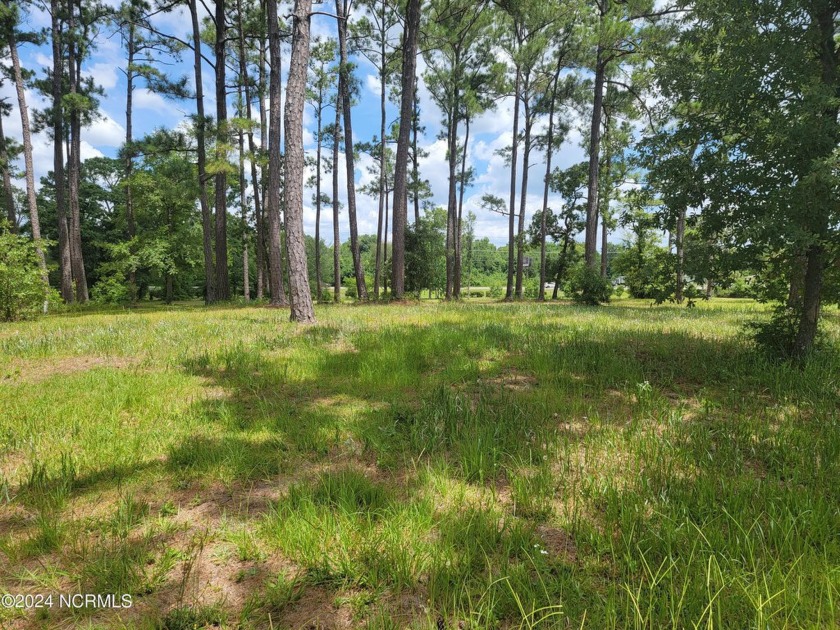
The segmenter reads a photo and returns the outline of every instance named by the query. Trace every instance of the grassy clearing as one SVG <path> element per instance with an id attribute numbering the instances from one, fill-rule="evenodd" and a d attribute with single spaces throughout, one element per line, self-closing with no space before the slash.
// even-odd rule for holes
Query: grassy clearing
<path id="1" fill-rule="evenodd" d="M 319 325 L 302 329 L 287 323 L 285 312 L 261 308 L 201 308 L 191 305 L 123 312 L 82 312 L 0 327 L 0 591 L 13 593 L 84 592 L 132 594 L 135 606 L 121 610 L 0 610 L 3 627 L 173 628 L 222 627 L 521 628 L 820 628 L 840 625 L 840 356 L 827 349 L 803 370 L 772 363 L 752 351 L 738 332 L 743 322 L 763 315 L 760 305 L 723 299 L 688 311 L 625 300 L 607 308 L 498 304 L 319 307 Z M 827 335 L 836 345 L 840 332 L 837 309 L 826 312 Z"/>

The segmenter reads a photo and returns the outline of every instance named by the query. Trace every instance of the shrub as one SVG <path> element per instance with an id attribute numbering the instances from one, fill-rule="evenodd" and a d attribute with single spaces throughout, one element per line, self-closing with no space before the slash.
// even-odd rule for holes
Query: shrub
<path id="1" fill-rule="evenodd" d="M 6 321 L 11 321 L 33 317 L 44 310 L 49 302 L 58 302 L 58 294 L 44 285 L 34 243 L 27 238 L 11 233 L 5 225 L 0 225 L 0 318 Z"/>
<path id="2" fill-rule="evenodd" d="M 128 304 L 131 300 L 130 289 L 126 282 L 116 275 L 108 275 L 95 284 L 91 290 L 91 300 L 98 303 L 105 304 Z"/>
<path id="3" fill-rule="evenodd" d="M 344 279 L 343 284 L 345 290 L 344 297 L 355 299 L 357 298 L 357 290 L 355 278 L 353 275 Z"/>
<path id="4" fill-rule="evenodd" d="M 610 281 L 606 278 L 601 277 L 599 271 L 586 266 L 582 266 L 575 270 L 571 277 L 569 287 L 573 300 L 578 303 L 595 306 L 609 301 L 611 293 L 611 286 Z"/>
<path id="5" fill-rule="evenodd" d="M 770 359 L 779 360 L 788 360 L 793 357 L 794 345 L 799 325 L 800 314 L 796 309 L 784 304 L 776 306 L 770 319 L 762 322 L 750 322 L 745 325 L 746 331 L 758 348 L 766 354 Z"/>

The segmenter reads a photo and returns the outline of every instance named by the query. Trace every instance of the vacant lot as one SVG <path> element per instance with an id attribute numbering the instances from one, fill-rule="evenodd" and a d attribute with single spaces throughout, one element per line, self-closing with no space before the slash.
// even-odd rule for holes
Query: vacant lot
<path id="1" fill-rule="evenodd" d="M 825 349 L 803 370 L 769 362 L 750 348 L 740 329 L 745 321 L 765 316 L 754 303 L 720 300 L 688 310 L 625 301 L 597 310 L 554 305 L 325 306 L 318 309 L 319 325 L 299 328 L 287 322 L 286 310 L 179 306 L 168 309 L 69 314 L 0 328 L 0 593 L 130 593 L 134 606 L 123 610 L 0 609 L 0 627 L 189 628 L 211 626 L 254 628 L 444 627 L 729 628 L 837 627 L 840 614 L 840 356 Z M 831 308 L 825 315 L 828 344 L 840 341 L 840 316 Z"/>

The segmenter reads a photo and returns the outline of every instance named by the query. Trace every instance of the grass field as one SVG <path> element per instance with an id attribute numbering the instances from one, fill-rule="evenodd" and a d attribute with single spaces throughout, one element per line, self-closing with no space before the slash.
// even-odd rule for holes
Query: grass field
<path id="1" fill-rule="evenodd" d="M 825 349 L 803 370 L 770 362 L 750 348 L 740 329 L 744 322 L 765 316 L 763 307 L 747 301 L 717 300 L 689 310 L 625 300 L 597 310 L 554 304 L 496 304 L 318 307 L 318 326 L 295 327 L 285 311 L 254 307 L 204 308 L 192 304 L 114 312 L 83 312 L 0 326 L 0 593 L 130 593 L 134 605 L 123 609 L 0 609 L 0 627 L 19 628 L 437 628 L 835 628 L 840 617 L 840 355 Z M 840 342 L 840 316 L 835 307 L 825 312 L 827 340 Z"/>

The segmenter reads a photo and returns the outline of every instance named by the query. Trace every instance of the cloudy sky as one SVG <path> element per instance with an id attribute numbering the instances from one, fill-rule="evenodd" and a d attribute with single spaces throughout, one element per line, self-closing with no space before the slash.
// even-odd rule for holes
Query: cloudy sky
<path id="1" fill-rule="evenodd" d="M 488 237 L 497 245 L 507 241 L 507 218 L 482 209 L 479 201 L 488 192 L 508 200 L 511 169 L 495 151 L 511 144 L 514 99 L 507 98 L 472 123 L 468 158 L 476 173 L 475 183 L 465 194 L 465 211 L 472 210 L 477 215 L 476 230 L 478 237 Z M 83 73 L 93 77 L 106 93 L 101 100 L 101 117 L 82 133 L 82 159 L 97 156 L 115 156 L 125 137 L 125 57 L 120 35 L 104 28 L 95 39 L 95 50 L 83 67 Z M 429 154 L 421 163 L 421 175 L 430 181 L 436 204 L 446 204 L 448 185 L 445 141 L 438 138 L 442 116 L 421 79 L 420 90 L 421 122 L 426 128 L 420 144 Z M 194 101 L 170 101 L 140 85 L 134 88 L 134 135 L 139 137 L 160 127 L 174 128 L 195 110 Z M 353 111 L 354 141 L 370 140 L 379 130 L 379 81 L 373 66 L 362 57 L 355 60 L 363 91 Z M 585 159 L 580 136 L 585 123 L 577 117 L 567 140 L 552 162 L 563 169 Z M 532 154 L 527 199 L 527 220 L 542 205 L 543 155 L 535 150 Z M 189 40 L 190 21 L 188 13 L 182 6 L 178 11 L 156 17 L 155 26 L 160 30 Z M 21 63 L 41 76 L 51 65 L 50 46 L 20 46 Z M 356 193 L 360 233 L 375 233 L 378 208 L 376 198 Z M 52 149 L 45 132 L 34 137 L 34 161 L 37 180 L 52 168 Z M 12 115 L 3 121 L 7 136 L 20 140 L 20 119 L 13 85 L 7 81 L 0 89 L 0 97 L 13 105 Z M 335 37 L 335 20 L 317 14 L 312 19 L 312 37 Z M 209 113 L 215 112 L 213 76 L 208 66 L 204 72 L 205 109 Z M 305 148 L 314 154 L 314 117 L 311 106 L 307 106 L 305 120 Z M 373 179 L 367 168 L 371 163 L 369 156 L 363 155 L 356 163 L 357 188 Z M 49 26 L 49 16 L 36 10 L 24 17 L 29 29 L 35 30 Z M 192 77 L 191 56 L 188 50 L 183 60 L 167 69 L 173 74 Z M 45 98 L 33 90 L 26 90 L 29 109 L 41 109 L 47 105 Z M 308 206 L 304 210 L 305 231 L 314 234 L 315 209 Z M 331 233 L 331 213 L 323 213 L 322 233 Z M 398 116 L 396 106 L 389 102 L 387 112 L 389 126 Z M 346 213 L 342 212 L 342 240 L 349 237 Z M 289 50 L 285 47 L 283 69 L 287 71 Z M 340 190 L 346 190 L 342 168 Z M 421 57 L 418 65 L 422 74 L 424 65 Z M 308 202 L 313 195 L 308 191 L 304 197 Z M 334 114 L 328 112 L 325 117 L 330 120 Z"/>

